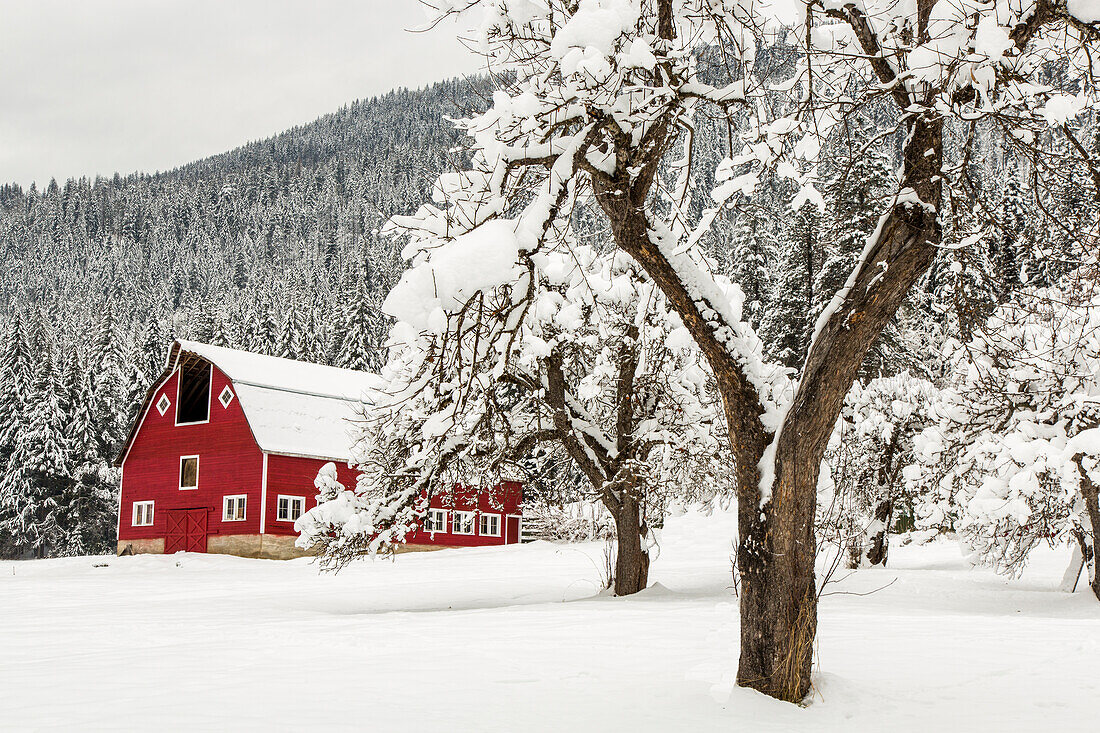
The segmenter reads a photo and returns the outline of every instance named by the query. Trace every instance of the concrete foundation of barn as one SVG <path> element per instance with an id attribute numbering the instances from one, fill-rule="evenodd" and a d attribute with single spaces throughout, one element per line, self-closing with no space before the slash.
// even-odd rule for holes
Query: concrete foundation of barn
<path id="1" fill-rule="evenodd" d="M 289 559 L 312 555 L 310 551 L 305 551 L 295 546 L 296 537 L 285 535 L 211 535 L 207 536 L 206 552 L 214 554 L 226 554 L 254 558 L 277 559 Z M 164 554 L 165 539 L 158 539 L 124 540 L 117 542 L 117 554 Z"/>
<path id="2" fill-rule="evenodd" d="M 214 554 L 225 554 L 251 558 L 274 559 L 282 560 L 314 555 L 311 551 L 301 549 L 295 546 L 295 536 L 267 534 L 263 535 L 211 535 L 207 537 L 206 552 Z M 161 538 L 147 539 L 122 540 L 117 543 L 117 555 L 152 554 L 164 554 L 165 540 Z M 448 548 L 438 545 L 405 544 L 397 546 L 398 553 L 430 551 Z"/>

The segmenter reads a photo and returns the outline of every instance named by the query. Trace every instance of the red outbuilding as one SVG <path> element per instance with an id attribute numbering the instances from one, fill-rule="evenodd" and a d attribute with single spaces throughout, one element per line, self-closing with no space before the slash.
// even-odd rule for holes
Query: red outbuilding
<path id="1" fill-rule="evenodd" d="M 342 484 L 353 487 L 356 473 L 348 467 L 353 439 L 350 431 L 363 395 L 375 383 L 375 375 L 179 340 L 171 347 L 165 371 L 148 392 L 118 460 L 122 476 L 119 511 L 118 551 L 139 553 L 210 552 L 254 557 L 285 558 L 307 554 L 295 547 L 295 519 L 315 505 L 314 479 L 322 466 L 333 461 Z M 408 542 L 415 546 L 473 546 L 509 544 L 520 542 L 522 486 L 508 481 L 488 489 L 457 487 L 447 495 L 433 497 L 425 524 Z"/>

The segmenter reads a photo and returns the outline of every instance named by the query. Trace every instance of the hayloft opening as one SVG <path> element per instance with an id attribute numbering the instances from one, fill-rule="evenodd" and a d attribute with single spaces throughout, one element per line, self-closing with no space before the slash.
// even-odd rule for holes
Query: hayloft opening
<path id="1" fill-rule="evenodd" d="M 180 366 L 179 395 L 178 394 L 176 424 L 204 422 L 209 419 L 211 377 L 212 366 L 207 362 L 194 357 L 184 359 Z"/>

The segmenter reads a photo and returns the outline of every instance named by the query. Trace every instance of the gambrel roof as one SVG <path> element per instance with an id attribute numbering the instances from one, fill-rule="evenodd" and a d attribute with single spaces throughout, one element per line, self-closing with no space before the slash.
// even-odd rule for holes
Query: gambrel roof
<path id="1" fill-rule="evenodd" d="M 197 357 L 211 363 L 228 377 L 258 445 L 263 452 L 344 461 L 350 460 L 353 441 L 350 430 L 359 413 L 364 395 L 379 384 L 379 377 L 373 374 L 258 354 L 179 339 L 173 343 L 164 372 L 147 393 L 140 415 L 144 415 L 154 394 L 163 383 L 185 359 Z M 119 461 L 123 459 L 141 423 L 135 423 Z"/>

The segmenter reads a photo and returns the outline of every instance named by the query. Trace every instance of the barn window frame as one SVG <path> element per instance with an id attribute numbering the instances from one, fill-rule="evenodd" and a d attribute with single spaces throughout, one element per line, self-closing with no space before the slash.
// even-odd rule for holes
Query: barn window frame
<path id="1" fill-rule="evenodd" d="M 447 529 L 447 510 L 434 508 L 429 508 L 425 517 L 424 530 L 430 534 L 441 533 L 446 533 Z"/>
<path id="2" fill-rule="evenodd" d="M 218 399 L 224 410 L 227 409 L 232 402 L 235 395 L 228 385 L 226 385 L 221 392 Z"/>
<path id="3" fill-rule="evenodd" d="M 154 511 L 154 506 L 155 502 L 151 500 L 145 501 L 137 501 L 133 502 L 132 511 L 132 526 L 137 527 L 147 527 L 153 525 Z M 139 522 L 139 514 L 141 521 Z"/>
<path id="4" fill-rule="evenodd" d="M 222 522 L 242 522 L 247 520 L 247 495 L 241 494 L 239 495 L 229 495 L 223 496 L 223 509 Z M 234 512 L 229 511 L 232 504 Z M 238 514 L 240 516 L 233 516 Z"/>
<path id="5" fill-rule="evenodd" d="M 452 512 L 452 534 L 463 535 L 475 535 L 476 526 L 475 519 L 475 512 L 471 511 L 462 511 L 456 510 Z"/>
<path id="6" fill-rule="evenodd" d="M 185 370 L 189 367 L 187 363 L 181 362 L 177 369 L 177 391 L 175 423 L 176 426 L 196 425 L 210 423 L 212 397 L 213 375 L 213 362 L 207 362 L 206 405 L 206 419 L 180 422 L 180 415 L 184 410 L 184 405 L 181 393 L 184 381 Z"/>
<path id="7" fill-rule="evenodd" d="M 163 417 L 171 406 L 172 402 L 166 393 L 161 393 L 160 397 L 156 404 L 156 408 L 159 414 Z"/>
<path id="8" fill-rule="evenodd" d="M 301 496 L 285 495 L 277 495 L 276 510 L 276 521 L 285 522 L 294 522 L 305 513 L 305 497 Z M 294 504 L 298 504 L 298 516 L 291 518 L 292 511 L 291 508 Z M 287 500 L 286 510 L 284 514 L 283 500 Z"/>
<path id="9" fill-rule="evenodd" d="M 502 537 L 502 518 L 500 513 L 492 513 L 484 512 L 479 515 L 478 524 L 478 532 L 480 536 L 495 537 Z M 490 519 L 495 520 L 496 532 L 485 532 L 486 520 Z"/>
<path id="10" fill-rule="evenodd" d="M 188 455 L 180 456 L 179 474 L 178 477 L 179 490 L 184 491 L 197 490 L 199 485 L 200 456 L 197 454 L 193 455 Z M 195 477 L 193 486 L 183 486 L 184 476 L 184 462 L 190 459 L 194 459 L 195 463 Z"/>

